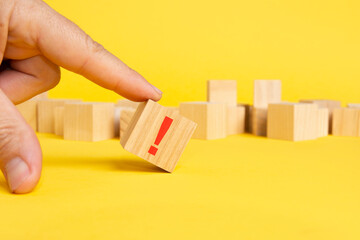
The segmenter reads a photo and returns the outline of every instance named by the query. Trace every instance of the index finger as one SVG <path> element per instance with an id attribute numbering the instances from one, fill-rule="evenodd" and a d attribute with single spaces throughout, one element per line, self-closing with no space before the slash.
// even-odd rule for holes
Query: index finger
<path id="1" fill-rule="evenodd" d="M 38 34 L 37 41 L 38 47 L 42 54 L 54 63 L 66 69 L 82 75 L 97 84 L 105 88 L 112 90 L 121 95 L 131 100 L 140 101 L 151 99 L 156 101 L 161 99 L 162 92 L 148 82 L 139 74 L 133 70 L 95 41 L 75 24 L 55 11 L 43 2 L 42 7 L 45 11 L 42 11 L 43 16 L 37 19 L 38 29 Z"/>

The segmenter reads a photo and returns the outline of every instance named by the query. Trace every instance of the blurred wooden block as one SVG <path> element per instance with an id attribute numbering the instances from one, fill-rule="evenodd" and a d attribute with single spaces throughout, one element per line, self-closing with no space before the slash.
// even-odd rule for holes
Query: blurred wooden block
<path id="1" fill-rule="evenodd" d="M 151 100 L 149 100 L 140 104 L 135 113 L 128 127 L 120 141 L 122 146 L 128 151 L 169 172 L 173 171 L 181 155 L 192 135 L 196 127 L 197 124 L 171 110 Z"/>
<path id="2" fill-rule="evenodd" d="M 332 117 L 334 109 L 339 108 L 341 108 L 341 102 L 336 100 L 317 100 L 312 99 L 308 100 L 300 100 L 300 102 L 305 103 L 311 103 L 315 104 L 320 108 L 327 108 L 329 112 L 329 118 L 328 116 L 329 122 L 328 127 L 329 125 L 328 133 L 331 134 L 332 132 Z"/>
<path id="3" fill-rule="evenodd" d="M 360 104 L 354 103 L 350 103 L 346 105 L 348 106 L 346 107 L 351 108 L 360 108 Z"/>
<path id="4" fill-rule="evenodd" d="M 48 96 L 48 92 L 45 92 L 41 93 L 33 97 L 32 100 L 40 100 L 49 99 Z"/>
<path id="5" fill-rule="evenodd" d="M 321 137 L 328 136 L 329 130 L 329 109 L 327 108 L 319 108 L 318 111 L 318 137 Z"/>
<path id="6" fill-rule="evenodd" d="M 128 120 L 125 118 L 126 121 L 123 124 L 123 128 L 121 128 L 121 116 L 122 116 L 124 111 L 129 111 L 134 113 L 137 110 L 131 107 L 116 107 L 115 105 L 114 112 L 114 131 L 115 137 L 120 137 L 121 134 L 126 128 L 131 119 L 128 119 Z M 124 122 L 124 119 L 123 120 Z"/>
<path id="7" fill-rule="evenodd" d="M 280 103 L 281 101 L 281 80 L 255 80 L 254 83 L 254 94 L 253 107 L 256 108 L 260 109 L 264 109 L 268 107 L 268 104 L 275 103 Z"/>
<path id="8" fill-rule="evenodd" d="M 207 92 L 208 102 L 212 102 L 225 103 L 231 106 L 236 106 L 237 104 L 237 81 L 235 80 L 208 80 L 207 85 Z"/>
<path id="9" fill-rule="evenodd" d="M 268 112 L 267 129 L 267 134 L 268 138 L 285 140 L 294 141 L 299 141 L 315 139 L 318 137 L 318 108 L 315 104 L 299 103 L 282 103 L 278 104 L 269 104 Z"/>
<path id="10" fill-rule="evenodd" d="M 254 108 L 254 106 L 251 110 L 251 120 L 252 134 L 256 135 L 257 136 L 266 136 L 267 134 L 267 108 Z"/>
<path id="11" fill-rule="evenodd" d="M 137 102 L 131 101 L 127 99 L 122 99 L 124 100 L 120 100 L 116 103 L 115 107 L 131 108 L 135 109 L 139 106 L 139 102 Z"/>
<path id="12" fill-rule="evenodd" d="M 242 104 L 238 104 L 238 106 L 243 106 L 245 109 L 245 132 L 248 133 L 252 133 L 252 119 L 251 121 L 252 113 L 252 106 L 248 104 L 244 104 L 240 103 Z"/>
<path id="13" fill-rule="evenodd" d="M 333 135 L 336 136 L 347 136 L 360 137 L 360 109 L 354 108 L 337 108 L 339 109 L 334 109 L 333 114 Z"/>
<path id="14" fill-rule="evenodd" d="M 67 100 L 59 99 L 42 99 L 38 100 L 37 108 L 38 126 L 38 132 L 45 133 L 55 133 L 54 116 L 54 109 L 59 106 L 64 106 L 64 105 Z"/>
<path id="15" fill-rule="evenodd" d="M 226 107 L 229 105 L 222 103 L 196 102 L 185 102 L 180 104 L 180 114 L 185 117 L 197 123 L 197 128 L 193 134 L 193 138 L 200 139 L 208 139 L 206 140 L 225 138 L 227 135 L 227 111 Z"/>
<path id="16" fill-rule="evenodd" d="M 120 118 L 121 112 L 123 108 L 121 107 L 116 107 L 116 106 L 115 104 L 114 111 L 114 137 L 116 138 L 120 136 Z"/>
<path id="17" fill-rule="evenodd" d="M 33 100 L 29 100 L 20 104 L 16 105 L 17 110 L 18 110 L 26 121 L 32 128 L 35 131 L 37 131 L 37 101 Z"/>
<path id="18" fill-rule="evenodd" d="M 120 129 L 120 139 L 123 136 L 130 123 L 132 118 L 134 115 L 136 111 L 135 109 L 131 109 L 127 108 L 129 109 L 123 109 L 120 114 L 120 125 L 119 123 Z"/>
<path id="19" fill-rule="evenodd" d="M 59 106 L 54 108 L 54 122 L 55 134 L 59 136 L 63 136 L 64 134 L 64 106 Z"/>
<path id="20" fill-rule="evenodd" d="M 240 134 L 245 132 L 245 110 L 246 110 L 245 106 L 227 106 L 227 134 L 229 135 Z"/>
<path id="21" fill-rule="evenodd" d="M 64 111 L 64 139 L 68 140 L 83 141 L 99 141 L 114 138 L 114 103 L 102 103 L 98 102 L 94 103 L 86 102 L 81 102 L 77 103 L 73 102 L 74 103 L 66 103 Z"/>

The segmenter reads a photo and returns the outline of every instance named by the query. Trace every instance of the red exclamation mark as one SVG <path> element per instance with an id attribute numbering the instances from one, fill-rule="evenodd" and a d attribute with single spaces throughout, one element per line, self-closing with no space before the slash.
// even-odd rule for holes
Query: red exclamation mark
<path id="1" fill-rule="evenodd" d="M 159 145 L 164 136 L 170 127 L 173 121 L 174 120 L 166 116 L 163 121 L 161 125 L 160 129 L 157 135 L 156 139 L 154 143 L 155 145 Z M 150 154 L 155 156 L 158 149 L 157 147 L 151 146 L 148 151 Z"/>

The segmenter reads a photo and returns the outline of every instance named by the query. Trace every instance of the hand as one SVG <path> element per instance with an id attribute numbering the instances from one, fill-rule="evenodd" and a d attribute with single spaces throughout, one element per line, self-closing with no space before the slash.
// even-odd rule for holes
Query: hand
<path id="1" fill-rule="evenodd" d="M 97 84 L 113 91 L 131 100 L 140 101 L 151 99 L 156 101 L 160 99 L 162 93 L 148 82 L 144 78 L 102 47 L 101 45 L 94 41 L 76 25 L 52 9 L 46 4 L 39 0 L 0 0 L 0 129 L 0 167 L 9 185 L 10 190 L 15 193 L 25 193 L 31 191 L 36 185 L 40 177 L 42 165 L 42 155 L 40 146 L 35 134 L 16 109 L 14 104 L 20 103 L 40 93 L 50 89 L 57 85 L 60 79 L 60 73 L 59 66 L 82 75 Z"/>

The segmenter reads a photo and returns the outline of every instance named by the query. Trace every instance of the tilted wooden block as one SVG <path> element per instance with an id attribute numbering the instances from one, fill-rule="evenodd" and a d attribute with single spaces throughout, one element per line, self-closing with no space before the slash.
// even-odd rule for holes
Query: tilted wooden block
<path id="1" fill-rule="evenodd" d="M 300 100 L 300 102 L 305 103 L 311 103 L 315 104 L 320 108 L 327 108 L 329 111 L 329 115 L 328 120 L 329 118 L 329 125 L 328 123 L 329 128 L 328 131 L 331 135 L 332 131 L 332 117 L 334 109 L 339 108 L 341 108 L 341 102 L 336 100 L 325 100 L 317 99 L 319 100 L 314 99 L 311 99 L 307 100 Z"/>
<path id="2" fill-rule="evenodd" d="M 268 138 L 285 140 L 294 141 L 298 141 L 316 139 L 318 136 L 318 108 L 315 104 L 299 103 L 282 103 L 278 104 L 269 104 L 268 112 L 267 129 L 267 134 Z"/>
<path id="3" fill-rule="evenodd" d="M 318 137 L 321 137 L 328 136 L 329 130 L 329 109 L 327 108 L 319 108 L 318 111 Z"/>
<path id="4" fill-rule="evenodd" d="M 237 104 L 237 81 L 235 80 L 208 80 L 207 85 L 208 92 L 207 90 L 207 92 L 208 102 L 212 102 L 225 103 L 231 106 L 236 106 Z"/>
<path id="5" fill-rule="evenodd" d="M 268 112 L 267 108 L 253 108 L 255 107 L 251 108 L 251 120 L 252 134 L 256 135 L 257 136 L 266 136 L 267 132 L 267 112 Z"/>
<path id="6" fill-rule="evenodd" d="M 120 141 L 124 149 L 169 172 L 173 171 L 184 149 L 191 137 L 196 127 L 196 124 L 188 119 L 176 113 L 176 112 L 150 100 L 140 104 L 135 113 L 128 127 Z"/>
<path id="7" fill-rule="evenodd" d="M 281 101 L 281 80 L 255 80 L 254 83 L 254 92 L 253 107 L 256 108 L 264 109 L 268 107 L 268 104 L 275 103 L 280 103 Z"/>
<path id="8" fill-rule="evenodd" d="M 180 113 L 179 108 L 180 107 L 171 106 L 169 107 L 168 108 L 179 114 Z"/>
<path id="9" fill-rule="evenodd" d="M 360 103 L 351 103 L 347 104 L 347 107 L 350 108 L 360 108 Z"/>
<path id="10" fill-rule="evenodd" d="M 184 102 L 180 104 L 180 114 L 185 117 L 193 121 L 198 124 L 197 128 L 193 134 L 193 138 L 200 139 L 208 139 L 206 140 L 225 138 L 227 135 L 227 104 L 221 103 L 197 102 Z"/>
<path id="11" fill-rule="evenodd" d="M 347 136 L 360 137 L 360 109 L 356 108 L 338 108 L 333 111 L 333 135 L 336 136 Z"/>
<path id="12" fill-rule="evenodd" d="M 120 132 L 119 134 L 120 138 L 121 138 L 126 130 L 136 110 L 137 109 L 129 108 L 122 108 L 120 115 L 119 119 L 120 118 L 119 122 Z M 167 109 L 168 109 L 175 112 L 175 113 L 179 114 L 179 108 L 177 107 L 167 107 Z"/>
<path id="13" fill-rule="evenodd" d="M 37 101 L 33 100 L 29 100 L 20 104 L 16 105 L 17 110 L 18 110 L 26 121 L 32 128 L 35 131 L 37 131 Z"/>
<path id="14" fill-rule="evenodd" d="M 240 134 L 245 132 L 245 106 L 227 106 L 227 134 L 230 135 L 236 134 Z"/>
<path id="15" fill-rule="evenodd" d="M 116 104 L 115 106 L 118 107 L 132 108 L 135 109 L 139 106 L 139 102 L 137 102 L 131 101 L 127 99 L 122 99 L 124 100 L 119 100 Z"/>
<path id="16" fill-rule="evenodd" d="M 135 109 L 123 109 L 120 114 L 120 121 L 119 125 L 120 129 L 120 139 L 123 136 L 130 123 L 132 118 L 134 115 L 136 111 Z"/>
<path id="17" fill-rule="evenodd" d="M 59 106 L 64 106 L 64 105 L 67 100 L 59 99 L 40 99 L 42 100 L 38 100 L 37 108 L 38 124 L 38 131 L 42 133 L 55 133 L 54 116 L 54 109 Z"/>
<path id="18" fill-rule="evenodd" d="M 64 106 L 59 106 L 54 108 L 54 122 L 55 134 L 59 136 L 63 136 L 64 134 Z"/>
<path id="19" fill-rule="evenodd" d="M 85 141 L 99 141 L 114 138 L 114 103 L 102 103 L 98 102 L 94 103 L 84 102 L 80 102 L 78 103 L 66 103 L 64 111 L 64 139 L 68 140 Z"/>

